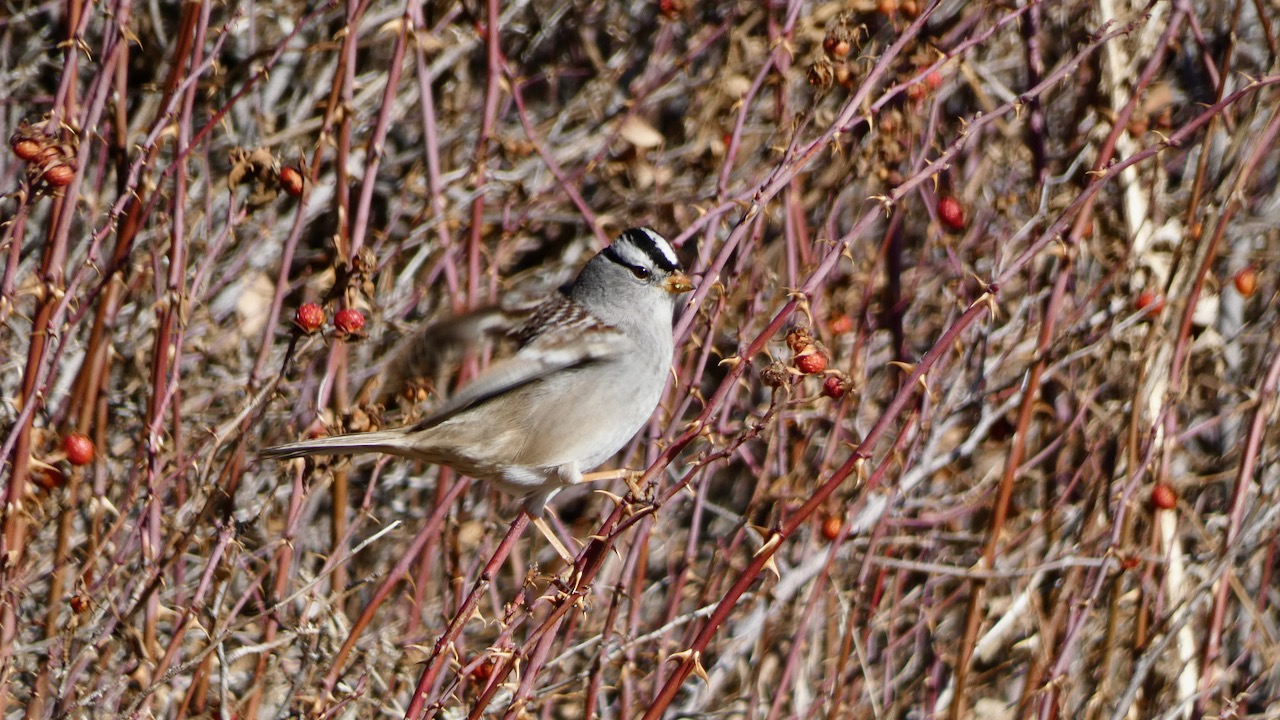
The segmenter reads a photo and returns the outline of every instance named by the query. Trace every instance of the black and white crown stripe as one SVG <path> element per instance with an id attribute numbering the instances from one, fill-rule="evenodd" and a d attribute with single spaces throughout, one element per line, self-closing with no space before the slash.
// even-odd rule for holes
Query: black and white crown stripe
<path id="1" fill-rule="evenodd" d="M 648 258 L 651 264 L 667 273 L 677 272 L 681 269 L 680 263 L 671 244 L 662 236 L 649 228 L 639 227 L 625 230 L 615 243 L 604 251 L 616 261 L 622 260 L 617 250 L 620 246 L 634 249 Z M 624 261 L 623 264 L 630 264 Z"/>

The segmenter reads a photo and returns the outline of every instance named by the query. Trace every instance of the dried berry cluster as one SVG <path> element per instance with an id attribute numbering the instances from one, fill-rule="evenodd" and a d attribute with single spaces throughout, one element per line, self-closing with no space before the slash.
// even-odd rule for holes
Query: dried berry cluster
<path id="1" fill-rule="evenodd" d="M 33 125 L 23 121 L 10 138 L 10 147 L 16 157 L 27 163 L 26 178 L 37 193 L 59 192 L 74 180 L 76 174 L 75 153 L 75 143 L 63 141 L 45 132 L 44 123 Z"/>

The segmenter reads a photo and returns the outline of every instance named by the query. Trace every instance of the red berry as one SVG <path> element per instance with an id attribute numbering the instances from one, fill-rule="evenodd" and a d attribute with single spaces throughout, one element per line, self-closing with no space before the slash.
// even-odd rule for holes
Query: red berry
<path id="1" fill-rule="evenodd" d="M 70 184 L 74 178 L 75 174 L 75 169 L 71 165 L 63 164 L 55 164 L 46 169 L 41 177 L 45 183 L 52 187 L 62 188 Z"/>
<path id="2" fill-rule="evenodd" d="M 659 12 L 666 18 L 670 20 L 674 20 L 679 18 L 686 8 L 684 0 L 659 0 Z"/>
<path id="3" fill-rule="evenodd" d="M 352 308 L 344 308 L 336 313 L 334 319 L 334 325 L 341 332 L 345 334 L 350 334 L 358 332 L 364 327 L 365 319 L 363 315 L 359 310 Z"/>
<path id="4" fill-rule="evenodd" d="M 847 392 L 849 388 L 849 384 L 847 380 L 836 375 L 830 375 L 824 380 L 822 394 L 833 399 L 838 399 L 843 397 Z"/>
<path id="5" fill-rule="evenodd" d="M 965 225 L 965 220 L 962 206 L 958 200 L 952 196 L 944 196 L 938 199 L 937 208 L 938 214 L 941 221 L 949 230 L 956 231 L 962 230 Z"/>
<path id="6" fill-rule="evenodd" d="M 943 81 L 942 75 L 936 70 L 929 73 L 925 78 L 926 84 L 933 90 L 937 90 L 941 85 Z"/>
<path id="7" fill-rule="evenodd" d="M 1244 297 L 1249 298 L 1256 292 L 1257 286 L 1257 274 L 1255 269 L 1251 264 L 1241 269 L 1235 273 L 1233 280 L 1236 290 Z"/>
<path id="8" fill-rule="evenodd" d="M 63 447 L 69 462 L 73 465 L 82 466 L 92 462 L 94 455 L 94 444 L 88 436 L 82 433 L 74 432 L 64 437 Z"/>
<path id="9" fill-rule="evenodd" d="M 1139 295 L 1135 303 L 1138 311 L 1146 311 L 1150 307 L 1150 314 L 1158 314 L 1163 310 L 1165 303 L 1164 296 L 1151 289 L 1145 289 Z"/>
<path id="10" fill-rule="evenodd" d="M 10 141 L 12 152 L 23 161 L 29 162 L 36 159 L 40 154 L 42 149 L 42 145 L 38 140 L 28 137 L 22 137 L 15 135 Z"/>
<path id="11" fill-rule="evenodd" d="M 90 608 L 90 604 L 89 598 L 84 595 L 78 593 L 69 598 L 69 603 L 71 610 L 77 614 L 81 614 Z"/>
<path id="12" fill-rule="evenodd" d="M 1166 483 L 1157 483 L 1153 489 L 1151 497 L 1152 504 L 1157 508 L 1167 510 L 1175 508 L 1177 501 L 1177 496 L 1176 492 L 1171 486 Z"/>
<path id="13" fill-rule="evenodd" d="M 487 684 L 497 666 L 496 661 L 491 658 L 483 661 L 472 670 L 471 675 L 472 679 L 481 684 Z"/>
<path id="14" fill-rule="evenodd" d="M 829 323 L 829 329 L 832 334 L 837 335 L 841 335 L 853 331 L 853 320 L 848 314 L 840 314 L 831 319 Z"/>
<path id="15" fill-rule="evenodd" d="M 61 487 L 66 484 L 66 478 L 58 468 L 41 463 L 32 469 L 30 477 L 33 483 L 45 490 L 53 490 Z"/>
<path id="16" fill-rule="evenodd" d="M 821 373 L 827 368 L 827 359 L 821 351 L 811 346 L 811 347 L 794 358 L 795 365 L 802 373 L 811 375 Z"/>
<path id="17" fill-rule="evenodd" d="M 279 175 L 280 184 L 286 193 L 292 197 L 299 198 L 302 194 L 304 183 L 304 179 L 301 173 L 297 168 L 290 166 L 286 166 L 280 170 Z"/>
<path id="18" fill-rule="evenodd" d="M 318 305 L 314 303 L 304 303 L 297 310 L 295 321 L 298 327 L 307 333 L 311 333 L 315 331 L 325 322 L 326 316 L 324 310 Z"/>
<path id="19" fill-rule="evenodd" d="M 854 78 L 853 74 L 846 63 L 842 62 L 834 66 L 834 76 L 836 82 L 847 89 L 852 89 Z"/>
<path id="20" fill-rule="evenodd" d="M 851 49 L 849 41 L 841 35 L 836 33 L 832 33 L 827 35 L 824 39 L 823 44 L 824 51 L 831 59 L 841 61 L 845 60 L 850 53 Z"/>
<path id="21" fill-rule="evenodd" d="M 839 535 L 840 530 L 843 524 L 843 520 L 840 516 L 833 514 L 829 514 L 823 520 L 821 524 L 821 535 L 828 541 L 835 541 Z"/>

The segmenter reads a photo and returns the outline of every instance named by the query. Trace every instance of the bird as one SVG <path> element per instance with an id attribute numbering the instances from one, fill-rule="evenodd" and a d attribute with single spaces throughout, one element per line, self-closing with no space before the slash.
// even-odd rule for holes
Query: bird
<path id="1" fill-rule="evenodd" d="M 403 375 L 435 347 L 474 343 L 480 339 L 513 341 L 516 349 L 510 357 L 496 361 L 423 419 L 401 428 L 311 439 L 264 449 L 262 458 L 287 459 L 315 455 L 384 453 L 448 467 L 523 499 L 526 512 L 540 519 L 550 498 L 563 488 L 583 482 L 584 476 L 614 455 L 643 428 L 658 405 L 671 369 L 674 352 L 673 319 L 678 297 L 694 288 L 671 243 L 653 229 L 638 227 L 626 230 L 585 264 L 573 282 L 532 303 L 507 302 L 452 318 L 429 328 L 395 352 L 392 375 Z"/>

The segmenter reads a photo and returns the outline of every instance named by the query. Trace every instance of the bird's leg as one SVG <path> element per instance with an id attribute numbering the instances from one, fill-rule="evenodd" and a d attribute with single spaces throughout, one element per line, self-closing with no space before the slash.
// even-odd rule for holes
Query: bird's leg
<path id="1" fill-rule="evenodd" d="M 533 524 L 544 536 L 556 552 L 572 568 L 576 558 L 569 551 L 546 521 L 545 516 L 547 509 L 546 502 L 560 490 L 560 486 L 550 482 L 548 487 L 535 491 L 526 497 L 523 504 L 526 512 L 531 519 Z M 582 477 L 576 470 L 576 466 L 563 466 L 555 470 L 563 483 L 566 475 Z"/>
<path id="2" fill-rule="evenodd" d="M 558 554 L 566 563 L 571 568 L 574 566 L 576 558 L 561 541 L 542 515 L 532 517 L 533 524 L 541 532 Z"/>

